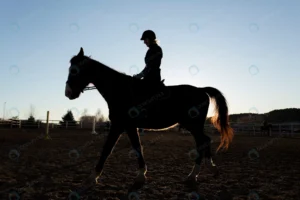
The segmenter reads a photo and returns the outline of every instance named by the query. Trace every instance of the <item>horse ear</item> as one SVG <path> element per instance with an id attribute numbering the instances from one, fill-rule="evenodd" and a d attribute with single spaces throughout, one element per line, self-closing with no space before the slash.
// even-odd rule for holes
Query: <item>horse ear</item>
<path id="1" fill-rule="evenodd" d="M 82 57 L 84 56 L 84 51 L 82 47 L 81 46 L 80 51 L 77 56 Z"/>

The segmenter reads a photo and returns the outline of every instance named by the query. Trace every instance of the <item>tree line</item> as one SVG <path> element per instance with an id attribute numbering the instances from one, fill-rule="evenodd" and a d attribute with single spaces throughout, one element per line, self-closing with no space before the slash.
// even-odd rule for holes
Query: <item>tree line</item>
<path id="1" fill-rule="evenodd" d="M 96 121 L 96 123 L 100 123 L 108 121 L 102 114 L 99 108 L 95 114 L 96 115 L 88 115 L 87 113 L 89 112 L 85 108 L 79 120 L 82 123 L 86 124 L 90 124 L 94 122 L 95 119 Z M 71 110 L 68 110 L 66 114 L 63 115 L 62 120 L 58 123 L 62 126 L 74 126 L 78 125 L 78 123 L 75 119 L 73 114 Z"/>
<path id="2" fill-rule="evenodd" d="M 298 108 L 287 108 L 285 109 L 279 109 L 273 110 L 267 113 L 259 114 L 249 113 L 245 113 L 235 114 L 229 115 L 229 121 L 235 123 L 239 122 L 250 123 L 261 123 L 265 120 L 269 123 L 300 123 L 300 109 Z M 210 118 L 206 119 L 206 124 L 210 124 Z"/>

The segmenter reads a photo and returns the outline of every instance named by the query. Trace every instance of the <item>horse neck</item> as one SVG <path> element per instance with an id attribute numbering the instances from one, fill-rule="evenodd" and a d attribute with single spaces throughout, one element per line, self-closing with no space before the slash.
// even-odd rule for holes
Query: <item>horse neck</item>
<path id="1" fill-rule="evenodd" d="M 92 73 L 93 80 L 92 82 L 103 97 L 105 99 L 109 106 L 122 96 L 124 91 L 128 90 L 128 84 L 130 80 L 130 77 L 115 70 L 97 61 L 94 61 L 93 65 L 95 70 L 92 70 L 93 75 Z"/>

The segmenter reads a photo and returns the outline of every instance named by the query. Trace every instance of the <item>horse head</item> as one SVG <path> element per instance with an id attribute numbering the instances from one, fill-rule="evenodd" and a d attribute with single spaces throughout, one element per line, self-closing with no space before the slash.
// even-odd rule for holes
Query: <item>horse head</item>
<path id="1" fill-rule="evenodd" d="M 92 82 L 91 68 L 92 66 L 91 62 L 92 60 L 88 57 L 84 55 L 84 53 L 83 48 L 81 48 L 78 54 L 71 59 L 70 62 L 71 66 L 69 67 L 69 71 L 68 78 L 66 82 L 65 92 L 65 96 L 69 98 L 71 100 L 75 99 L 79 97 L 81 92 L 86 88 L 86 86 Z"/>

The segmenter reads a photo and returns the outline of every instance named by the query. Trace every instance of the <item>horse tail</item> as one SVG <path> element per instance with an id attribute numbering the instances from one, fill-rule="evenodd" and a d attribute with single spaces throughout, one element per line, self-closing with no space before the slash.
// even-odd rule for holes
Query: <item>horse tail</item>
<path id="1" fill-rule="evenodd" d="M 204 90 L 209 96 L 213 101 L 215 105 L 214 116 L 211 118 L 211 122 L 216 129 L 221 133 L 221 142 L 217 149 L 218 152 L 220 148 L 228 149 L 229 145 L 232 141 L 234 134 L 233 135 L 233 130 L 230 125 L 229 122 L 228 109 L 227 102 L 225 98 L 221 92 L 217 89 L 212 87 L 205 87 Z"/>

